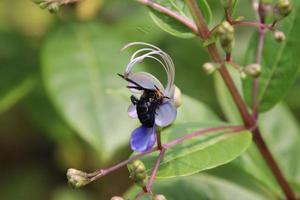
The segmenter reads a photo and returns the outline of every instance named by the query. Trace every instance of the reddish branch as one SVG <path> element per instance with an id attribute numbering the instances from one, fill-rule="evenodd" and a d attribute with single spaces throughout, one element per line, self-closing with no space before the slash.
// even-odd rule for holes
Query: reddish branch
<path id="1" fill-rule="evenodd" d="M 215 44 L 212 44 L 207 47 L 210 55 L 213 61 L 222 64 L 219 71 L 224 81 L 232 96 L 242 118 L 245 126 L 252 131 L 253 135 L 253 140 L 255 143 L 261 154 L 271 170 L 278 183 L 282 189 L 287 199 L 292 200 L 296 200 L 295 195 L 292 190 L 275 160 L 272 155 L 263 139 L 260 131 L 258 127 L 256 127 L 256 119 L 249 112 L 245 103 L 243 99 L 239 93 L 225 65 L 223 60 L 220 55 Z M 188 5 L 195 21 L 198 30 L 196 33 L 203 41 L 209 38 L 210 32 L 206 24 L 202 14 L 195 0 L 186 0 L 187 5 Z M 143 4 L 147 5 L 156 10 L 170 16 L 186 25 L 187 24 L 192 24 L 192 22 L 188 22 L 187 19 L 182 20 L 182 17 L 178 14 L 160 5 L 155 4 L 155 6 L 148 0 L 136 0 Z M 194 26 L 192 31 L 195 32 Z"/>

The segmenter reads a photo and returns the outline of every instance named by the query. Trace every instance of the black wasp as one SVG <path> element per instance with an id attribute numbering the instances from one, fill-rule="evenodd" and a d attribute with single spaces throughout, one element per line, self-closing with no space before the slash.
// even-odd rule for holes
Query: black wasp
<path id="1" fill-rule="evenodd" d="M 137 112 L 138 118 L 142 125 L 146 126 L 147 127 L 153 127 L 153 126 L 155 122 L 155 116 L 157 108 L 163 103 L 163 99 L 166 98 L 170 98 L 165 96 L 164 96 L 162 92 L 155 86 L 154 85 L 155 89 L 151 89 L 145 88 L 139 84 L 132 80 L 124 76 L 125 75 L 117 74 L 121 77 L 127 81 L 133 84 L 135 86 L 128 86 L 126 87 L 138 90 L 142 90 L 144 91 L 142 95 L 141 94 L 140 99 L 136 98 L 133 94 L 130 98 L 133 105 L 136 105 Z"/>

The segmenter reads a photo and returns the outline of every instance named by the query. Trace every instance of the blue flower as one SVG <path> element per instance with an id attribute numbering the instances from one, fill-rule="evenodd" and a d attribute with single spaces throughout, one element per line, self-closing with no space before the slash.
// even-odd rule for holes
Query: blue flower
<path id="1" fill-rule="evenodd" d="M 177 110 L 175 104 L 175 87 L 174 83 L 175 73 L 174 65 L 169 55 L 167 54 L 157 47 L 146 43 L 139 42 L 135 42 L 127 45 L 122 49 L 125 49 L 134 45 L 144 45 L 145 47 L 134 52 L 126 68 L 124 75 L 125 79 L 130 80 L 127 86 L 132 93 L 142 95 L 145 91 L 140 89 L 136 89 L 137 84 L 143 88 L 151 90 L 155 90 L 159 92 L 164 98 L 158 105 L 156 108 L 155 113 L 153 126 L 148 126 L 142 123 L 142 125 L 135 129 L 132 133 L 130 143 L 133 151 L 143 152 L 148 150 L 152 148 L 156 141 L 156 132 L 158 128 L 166 127 L 172 123 L 175 119 L 177 114 Z M 137 72 L 133 73 L 132 69 L 135 64 L 143 62 L 147 58 L 153 59 L 156 61 L 165 69 L 167 76 L 167 83 L 165 88 L 160 81 L 155 77 L 151 74 L 146 72 Z M 128 115 L 132 118 L 139 118 L 136 104 L 132 103 L 128 109 Z"/>

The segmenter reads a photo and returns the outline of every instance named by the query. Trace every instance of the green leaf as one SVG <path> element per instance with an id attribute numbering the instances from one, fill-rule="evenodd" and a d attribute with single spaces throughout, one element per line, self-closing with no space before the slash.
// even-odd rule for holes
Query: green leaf
<path id="1" fill-rule="evenodd" d="M 279 22 L 279 28 L 285 32 L 286 37 L 286 41 L 280 43 L 276 42 L 270 31 L 266 34 L 266 38 L 262 58 L 262 73 L 259 80 L 259 90 L 258 95 L 259 107 L 259 111 L 262 112 L 266 111 L 275 106 L 285 95 L 294 82 L 300 69 L 300 59 L 299 55 L 300 47 L 300 42 L 298 39 L 300 32 L 300 28 L 298 25 L 300 22 L 300 2 L 297 0 L 293 0 L 293 11 L 289 17 Z M 251 105 L 252 87 L 252 78 L 249 78 L 244 81 L 244 94 L 250 106 Z M 246 64 L 253 63 L 255 62 L 255 55 L 257 42 L 251 42 L 246 57 Z M 258 35 L 257 32 L 251 41 L 258 41 Z"/>
<path id="2" fill-rule="evenodd" d="M 259 124 L 264 137 L 272 153 L 288 180 L 292 182 L 300 183 L 300 162 L 299 157 L 300 151 L 299 147 L 300 141 L 300 136 L 299 134 L 300 130 L 299 126 L 297 122 L 287 107 L 283 104 L 279 104 L 271 110 L 261 115 L 259 119 Z M 249 148 L 249 152 L 241 157 L 242 161 L 241 163 L 245 170 L 253 175 L 271 188 L 278 196 L 282 195 L 276 181 L 271 174 L 268 169 L 255 147 L 251 147 L 253 148 Z"/>
<path id="3" fill-rule="evenodd" d="M 51 100 L 59 112 L 70 126 L 84 139 L 96 148 L 101 155 L 103 160 L 111 158 L 112 154 L 123 145 L 127 144 L 130 136 L 131 131 L 135 128 L 136 121 L 128 118 L 127 113 L 127 108 L 130 102 L 128 97 L 128 102 L 111 92 L 122 87 L 127 91 L 124 80 L 121 79 L 115 74 L 124 72 L 124 67 L 128 61 L 129 55 L 119 52 L 124 43 L 117 38 L 112 34 L 107 34 L 106 27 L 100 24 L 88 23 L 90 24 L 63 24 L 52 33 L 47 40 L 42 54 L 43 70 L 43 76 L 47 91 Z"/>
<path id="4" fill-rule="evenodd" d="M 299 157 L 298 159 L 299 152 L 300 136 L 299 134 L 300 130 L 297 122 L 287 107 L 282 104 L 279 104 L 268 112 L 260 115 L 259 120 L 259 127 L 261 128 L 262 134 L 270 149 L 285 174 L 291 182 L 299 182 Z M 283 195 L 277 183 L 265 162 L 254 144 L 252 144 L 244 154 L 238 159 L 233 162 L 243 168 L 245 172 L 254 177 L 263 186 L 260 186 L 266 190 L 270 191 L 278 198 Z M 216 84 L 219 84 L 220 90 L 218 90 L 219 100 L 222 101 L 221 106 L 230 122 L 237 123 L 241 120 L 236 117 L 238 114 L 232 100 L 231 96 L 221 89 L 225 87 L 220 80 Z"/>
<path id="5" fill-rule="evenodd" d="M 194 36 L 193 32 L 184 25 L 179 22 L 171 17 L 167 15 L 150 8 L 150 15 L 154 22 L 163 30 L 175 36 L 183 38 L 190 38 L 194 37 Z M 185 3 L 184 0 L 154 0 L 153 2 L 157 3 L 185 18 L 191 20 L 189 21 L 193 22 L 193 19 L 190 13 L 188 8 Z M 208 24 L 210 23 L 212 16 L 211 10 L 206 0 L 197 0 L 198 5 L 205 19 Z"/>
<path id="6" fill-rule="evenodd" d="M 26 95 L 32 89 L 35 84 L 35 72 L 34 72 L 36 65 L 37 57 L 34 52 L 25 39 L 14 33 L 2 33 L 1 31 L 0 36 L 0 113 L 8 109 Z"/>
<path id="7" fill-rule="evenodd" d="M 182 106 L 178 108 L 177 115 L 175 123 L 197 122 L 206 121 L 217 122 L 221 120 L 218 117 L 208 106 L 201 102 L 193 98 L 186 95 L 182 95 L 183 101 L 183 102 Z"/>
<path id="8" fill-rule="evenodd" d="M 242 123 L 242 119 L 241 118 L 238 110 L 235 103 L 234 102 L 232 97 L 220 74 L 215 74 L 214 77 L 214 83 L 217 97 L 220 105 L 227 119 L 228 120 L 233 123 Z M 240 78 L 237 72 L 229 68 L 228 69 L 234 81 L 236 86 L 238 87 L 239 91 L 241 91 L 241 88 L 239 87 L 241 84 Z"/>
<path id="9" fill-rule="evenodd" d="M 153 187 L 153 191 L 158 194 L 163 194 L 167 199 L 174 200 L 209 200 L 207 199 L 216 200 L 230 200 L 234 199 L 253 200 L 260 200 L 267 199 L 239 185 L 229 181 L 219 178 L 215 176 L 204 174 L 200 175 L 196 175 L 189 177 L 183 177 L 170 180 L 156 181 Z M 132 187 L 126 192 L 125 197 L 130 199 L 134 199 L 135 195 L 141 190 L 137 187 Z M 145 195 L 141 200 L 150 200 Z"/>
<path id="10" fill-rule="evenodd" d="M 41 134 L 45 134 L 48 138 L 59 144 L 65 144 L 68 139 L 74 134 L 72 130 L 61 118 L 51 103 L 44 90 L 42 86 L 42 82 L 38 82 L 37 86 L 26 96 L 22 102 L 22 106 L 25 110 L 33 124 L 34 124 L 45 131 L 41 131 Z M 43 112 L 43 117 L 41 117 L 41 112 Z"/>
<path id="11" fill-rule="evenodd" d="M 161 162 L 156 178 L 170 178 L 178 176 L 185 176 L 197 173 L 204 170 L 213 168 L 231 161 L 236 158 L 247 149 L 251 142 L 251 135 L 248 131 L 232 134 L 222 131 L 218 131 L 188 140 L 184 142 L 176 145 L 168 150 L 162 162 Z M 163 131 L 162 138 L 164 143 L 194 131 L 206 128 L 220 126 L 220 123 L 185 123 L 183 124 L 177 124 Z M 148 171 L 150 172 L 156 159 L 157 155 L 156 153 L 142 159 L 147 167 Z"/>

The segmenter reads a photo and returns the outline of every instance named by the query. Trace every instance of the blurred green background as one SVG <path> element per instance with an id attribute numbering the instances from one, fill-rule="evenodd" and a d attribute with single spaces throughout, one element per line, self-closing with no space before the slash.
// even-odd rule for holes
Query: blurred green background
<path id="1" fill-rule="evenodd" d="M 106 77 L 100 77 L 101 85 L 94 88 L 101 90 L 100 99 L 110 95 L 115 95 L 129 98 L 129 94 L 115 89 L 124 84 L 115 74 L 125 67 L 130 55 L 119 51 L 127 42 L 140 41 L 152 43 L 160 47 L 170 54 L 174 61 L 176 68 L 176 84 L 184 93 L 201 101 L 206 104 L 222 118 L 225 118 L 222 113 L 215 94 L 213 78 L 204 74 L 200 66 L 210 58 L 196 39 L 181 40 L 165 33 L 154 24 L 148 14 L 147 9 L 133 1 L 115 0 L 85 0 L 75 5 L 66 6 L 55 15 L 39 8 L 29 0 L 0 0 L 0 170 L 1 174 L 0 183 L 0 199 L 7 200 L 41 200 L 85 200 L 108 199 L 114 195 L 119 195 L 125 192 L 132 184 L 128 178 L 128 171 L 124 168 L 80 190 L 72 190 L 67 184 L 65 176 L 66 170 L 71 167 L 91 171 L 101 167 L 110 165 L 128 157 L 131 152 L 127 142 L 131 133 L 126 130 L 134 126 L 129 118 L 123 122 L 126 129 L 118 135 L 107 127 L 101 127 L 102 131 L 111 132 L 101 141 L 91 142 L 77 130 L 89 133 L 88 125 L 77 117 L 85 112 L 73 112 L 72 107 L 67 114 L 60 111 L 62 107 L 80 99 L 85 93 L 75 95 L 72 91 L 72 86 L 82 83 L 75 80 L 61 80 L 59 74 L 69 73 L 77 63 L 66 63 L 71 68 L 50 69 L 51 64 L 59 65 L 66 57 L 70 56 L 66 48 L 78 48 L 78 56 L 89 56 L 89 47 L 76 46 L 72 42 L 75 37 L 83 43 L 91 38 L 98 37 L 94 45 L 105 43 L 108 48 L 95 51 L 106 58 L 86 65 L 97 65 L 101 61 L 105 66 L 103 72 Z M 300 78 L 289 92 L 285 100 L 299 121 L 300 117 Z M 243 61 L 243 56 L 253 29 L 249 28 L 241 28 L 238 33 L 237 49 L 235 53 L 236 60 Z M 104 123 L 112 123 L 121 121 L 117 115 L 125 116 L 126 112 L 127 101 L 112 111 L 111 116 L 105 117 L 105 111 L 110 113 L 109 108 L 99 106 L 99 110 L 104 118 Z M 218 22 L 222 17 L 222 10 L 217 0 L 209 1 L 214 14 L 213 20 Z M 251 18 L 252 12 L 245 1 L 238 9 L 238 13 Z M 145 64 L 146 69 L 163 78 L 159 70 L 151 62 Z M 70 84 L 65 88 L 57 87 L 64 81 Z M 83 79 L 83 91 L 89 87 Z M 76 119 L 80 123 L 70 127 L 70 122 L 77 123 Z M 103 147 L 108 152 L 100 153 Z M 73 95 L 64 96 L 68 92 Z M 55 91 L 59 95 L 52 95 Z"/>

